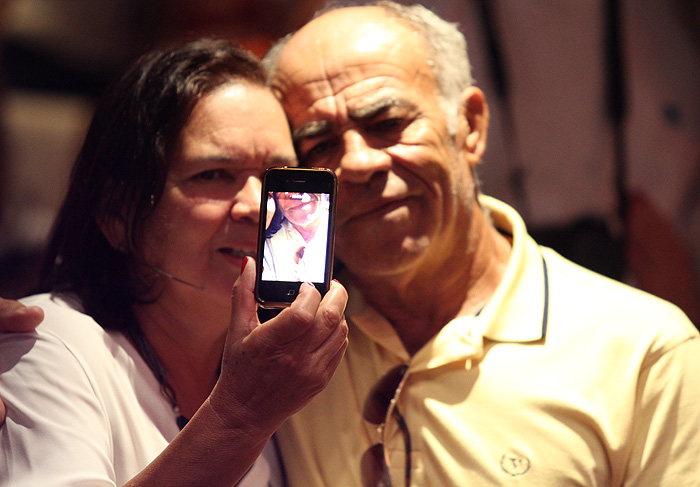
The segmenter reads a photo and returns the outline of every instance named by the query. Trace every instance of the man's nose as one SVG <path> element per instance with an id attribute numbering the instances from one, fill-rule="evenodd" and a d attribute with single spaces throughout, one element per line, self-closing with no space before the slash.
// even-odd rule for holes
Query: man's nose
<path id="1" fill-rule="evenodd" d="M 382 150 L 371 146 L 362 134 L 354 130 L 350 130 L 345 133 L 343 137 L 344 152 L 341 158 L 339 166 L 335 169 L 339 182 L 362 184 L 367 183 L 375 173 L 388 171 L 391 166 L 391 156 Z"/>
<path id="2" fill-rule="evenodd" d="M 247 177 L 243 185 L 237 193 L 234 200 L 231 210 L 231 217 L 235 220 L 240 220 L 247 219 L 257 223 L 259 219 L 260 202 L 262 185 L 261 180 L 256 176 L 251 176 Z"/>

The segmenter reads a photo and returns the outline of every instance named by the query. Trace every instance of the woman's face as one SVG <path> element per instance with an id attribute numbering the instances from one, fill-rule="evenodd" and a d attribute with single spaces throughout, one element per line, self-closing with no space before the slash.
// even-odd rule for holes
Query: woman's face
<path id="1" fill-rule="evenodd" d="M 239 274 L 244 257 L 255 255 L 261 192 L 261 178 L 265 169 L 274 166 L 297 164 L 285 116 L 279 104 L 269 90 L 238 81 L 223 86 L 201 97 L 184 126 L 171 161 L 163 196 L 145 229 L 145 260 L 149 265 L 190 284 L 186 285 L 173 279 L 162 279 L 165 287 L 160 299 L 166 298 L 168 291 L 179 297 L 192 295 L 199 304 L 204 294 L 230 309 L 231 286 Z"/>
<path id="2" fill-rule="evenodd" d="M 311 193 L 285 192 L 278 192 L 277 197 L 278 203 L 283 214 L 294 226 L 303 227 L 313 224 L 318 220 L 319 199 L 318 195 Z"/>

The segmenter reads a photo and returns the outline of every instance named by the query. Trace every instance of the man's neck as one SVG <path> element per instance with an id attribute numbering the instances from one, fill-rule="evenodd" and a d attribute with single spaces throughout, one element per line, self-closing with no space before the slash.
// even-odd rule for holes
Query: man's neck
<path id="1" fill-rule="evenodd" d="M 510 243 L 493 228 L 482 213 L 478 212 L 475 223 L 480 231 L 471 233 L 478 236 L 456 246 L 436 263 L 420 266 L 420 271 L 387 277 L 379 276 L 353 276 L 353 283 L 362 293 L 366 301 L 391 323 L 410 355 L 414 355 L 449 322 L 458 317 L 476 314 L 488 301 L 501 281 L 510 255 Z"/>

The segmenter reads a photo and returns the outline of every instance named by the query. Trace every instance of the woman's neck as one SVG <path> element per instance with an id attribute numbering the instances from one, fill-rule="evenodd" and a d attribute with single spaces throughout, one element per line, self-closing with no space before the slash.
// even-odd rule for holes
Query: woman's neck
<path id="1" fill-rule="evenodd" d="M 217 380 L 228 323 L 218 323 L 215 327 L 211 321 L 202 316 L 198 319 L 186 316 L 175 316 L 157 303 L 136 306 L 135 312 L 146 347 L 153 356 L 151 368 L 159 367 L 162 372 L 162 377 L 157 377 L 165 389 L 170 388 L 174 397 L 169 398 L 185 417 L 190 418 L 209 395 Z"/>

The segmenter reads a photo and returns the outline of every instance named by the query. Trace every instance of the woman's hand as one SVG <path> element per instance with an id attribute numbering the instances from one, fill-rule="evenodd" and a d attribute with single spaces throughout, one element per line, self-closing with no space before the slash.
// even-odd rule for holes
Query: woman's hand
<path id="1" fill-rule="evenodd" d="M 228 416 L 235 418 L 231 425 L 239 429 L 242 418 L 257 429 L 263 426 L 271 433 L 291 415 L 303 407 L 328 384 L 346 349 L 348 328 L 344 316 L 347 294 L 343 286 L 335 280 L 323 299 L 313 285 L 303 283 L 295 301 L 274 318 L 260 325 L 257 315 L 257 304 L 254 297 L 255 262 L 250 257 L 241 275 L 234 286 L 232 297 L 232 315 L 223 359 L 221 376 L 210 398 L 211 406 L 226 423 Z"/>
<path id="2" fill-rule="evenodd" d="M 335 281 L 323 300 L 314 286 L 303 284 L 296 301 L 276 317 L 263 324 L 259 323 L 254 295 L 255 262 L 248 257 L 247 264 L 233 288 L 231 319 L 223 356 L 221 375 L 212 393 L 184 428 L 158 458 L 127 485 L 134 486 L 206 485 L 210 487 L 234 485 L 249 469 L 273 433 L 288 417 L 301 408 L 328 384 L 347 347 L 347 327 L 344 317 L 347 294 L 343 286 Z"/>

